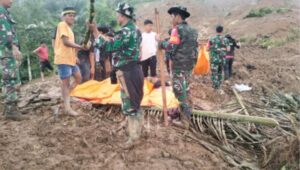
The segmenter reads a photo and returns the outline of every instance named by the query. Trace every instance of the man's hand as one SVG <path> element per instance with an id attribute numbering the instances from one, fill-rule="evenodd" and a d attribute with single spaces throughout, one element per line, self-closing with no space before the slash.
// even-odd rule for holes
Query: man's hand
<path id="1" fill-rule="evenodd" d="M 158 40 L 158 42 L 162 41 L 161 34 L 160 32 L 160 34 L 156 34 L 155 38 L 157 42 Z"/>
<path id="2" fill-rule="evenodd" d="M 20 51 L 19 52 L 19 48 L 17 46 L 13 45 L 12 50 L 13 55 L 16 60 L 18 61 L 22 61 L 23 57 Z"/>
<path id="3" fill-rule="evenodd" d="M 95 22 L 89 23 L 91 22 L 87 22 L 86 24 L 88 28 L 92 31 L 97 30 L 97 24 Z"/>

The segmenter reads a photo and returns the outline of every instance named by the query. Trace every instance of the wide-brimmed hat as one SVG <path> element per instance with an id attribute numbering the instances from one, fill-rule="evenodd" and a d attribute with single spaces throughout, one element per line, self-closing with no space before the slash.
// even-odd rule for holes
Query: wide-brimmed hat
<path id="1" fill-rule="evenodd" d="M 126 3 L 119 3 L 116 10 L 117 12 L 122 14 L 128 17 L 129 18 L 133 19 L 135 15 L 134 14 L 134 8 L 130 5 Z"/>
<path id="2" fill-rule="evenodd" d="M 178 6 L 174 6 L 176 7 L 171 7 L 168 11 L 168 12 L 170 15 L 174 13 L 177 13 L 181 15 L 186 18 L 190 17 L 190 13 L 188 12 L 186 7 Z"/>

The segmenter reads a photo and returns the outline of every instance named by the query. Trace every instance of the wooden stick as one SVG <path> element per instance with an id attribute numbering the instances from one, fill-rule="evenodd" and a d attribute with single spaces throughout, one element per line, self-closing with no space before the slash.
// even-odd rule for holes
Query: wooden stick
<path id="1" fill-rule="evenodd" d="M 165 126 L 168 126 L 168 120 L 167 109 L 166 88 L 165 84 L 164 67 L 164 61 L 163 54 L 161 49 L 158 49 L 157 55 L 158 55 L 160 71 L 160 75 L 162 90 L 163 108 L 164 122 Z M 160 26 L 159 13 L 156 7 L 155 10 L 155 18 L 156 22 L 157 34 L 160 34 Z"/>

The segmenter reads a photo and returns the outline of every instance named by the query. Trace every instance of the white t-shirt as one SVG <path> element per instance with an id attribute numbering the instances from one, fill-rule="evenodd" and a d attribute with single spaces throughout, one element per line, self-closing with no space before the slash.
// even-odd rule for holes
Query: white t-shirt
<path id="1" fill-rule="evenodd" d="M 147 60 L 148 59 L 153 56 L 155 56 L 157 52 L 157 47 L 156 34 L 155 32 L 151 32 L 149 33 L 146 32 L 142 33 L 142 41 L 141 45 L 142 49 L 141 61 Z"/>

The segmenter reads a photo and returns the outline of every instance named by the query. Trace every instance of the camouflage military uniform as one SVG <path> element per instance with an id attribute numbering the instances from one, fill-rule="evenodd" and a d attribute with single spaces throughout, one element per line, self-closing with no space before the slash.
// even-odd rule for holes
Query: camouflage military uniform
<path id="1" fill-rule="evenodd" d="M 185 22 L 185 21 L 175 27 L 172 31 L 171 37 L 169 42 L 164 41 L 160 46 L 165 49 L 169 52 L 172 57 L 173 65 L 172 71 L 173 89 L 175 96 L 179 100 L 180 104 L 180 108 L 187 117 L 191 117 L 191 110 L 190 106 L 192 101 L 189 98 L 188 92 L 189 80 L 193 68 L 196 62 L 196 57 L 198 52 L 197 50 L 198 42 L 197 44 L 198 33 L 193 29 Z"/>
<path id="2" fill-rule="evenodd" d="M 131 19 L 121 30 L 117 32 L 113 40 L 109 42 L 105 43 L 105 40 L 100 36 L 96 41 L 96 47 L 99 48 L 105 44 L 105 48 L 106 52 L 113 52 L 112 61 L 113 66 L 117 71 L 117 77 L 121 84 L 121 88 L 122 108 L 124 114 L 128 116 L 137 116 L 140 112 L 140 106 L 143 96 L 143 74 L 138 64 L 139 53 L 139 49 L 141 42 L 141 38 L 138 30 Z"/>
<path id="3" fill-rule="evenodd" d="M 223 78 L 222 73 L 224 62 L 224 58 L 226 54 L 226 39 L 224 39 L 221 35 L 217 35 L 217 36 L 210 39 L 209 44 L 210 55 L 211 71 L 211 77 L 213 84 L 213 88 L 218 89 L 220 88 Z"/>
<path id="4" fill-rule="evenodd" d="M 17 106 L 18 95 L 17 92 L 17 87 L 20 83 L 20 79 L 19 74 L 17 62 L 13 55 L 12 50 L 12 48 L 13 44 L 17 46 L 18 46 L 18 39 L 17 39 L 15 30 L 14 26 L 15 22 L 14 21 L 7 10 L 7 9 L 0 5 L 0 64 L 2 75 L 3 92 L 2 92 L 4 96 L 5 109 L 4 113 L 5 115 L 10 114 L 15 114 Z"/>

